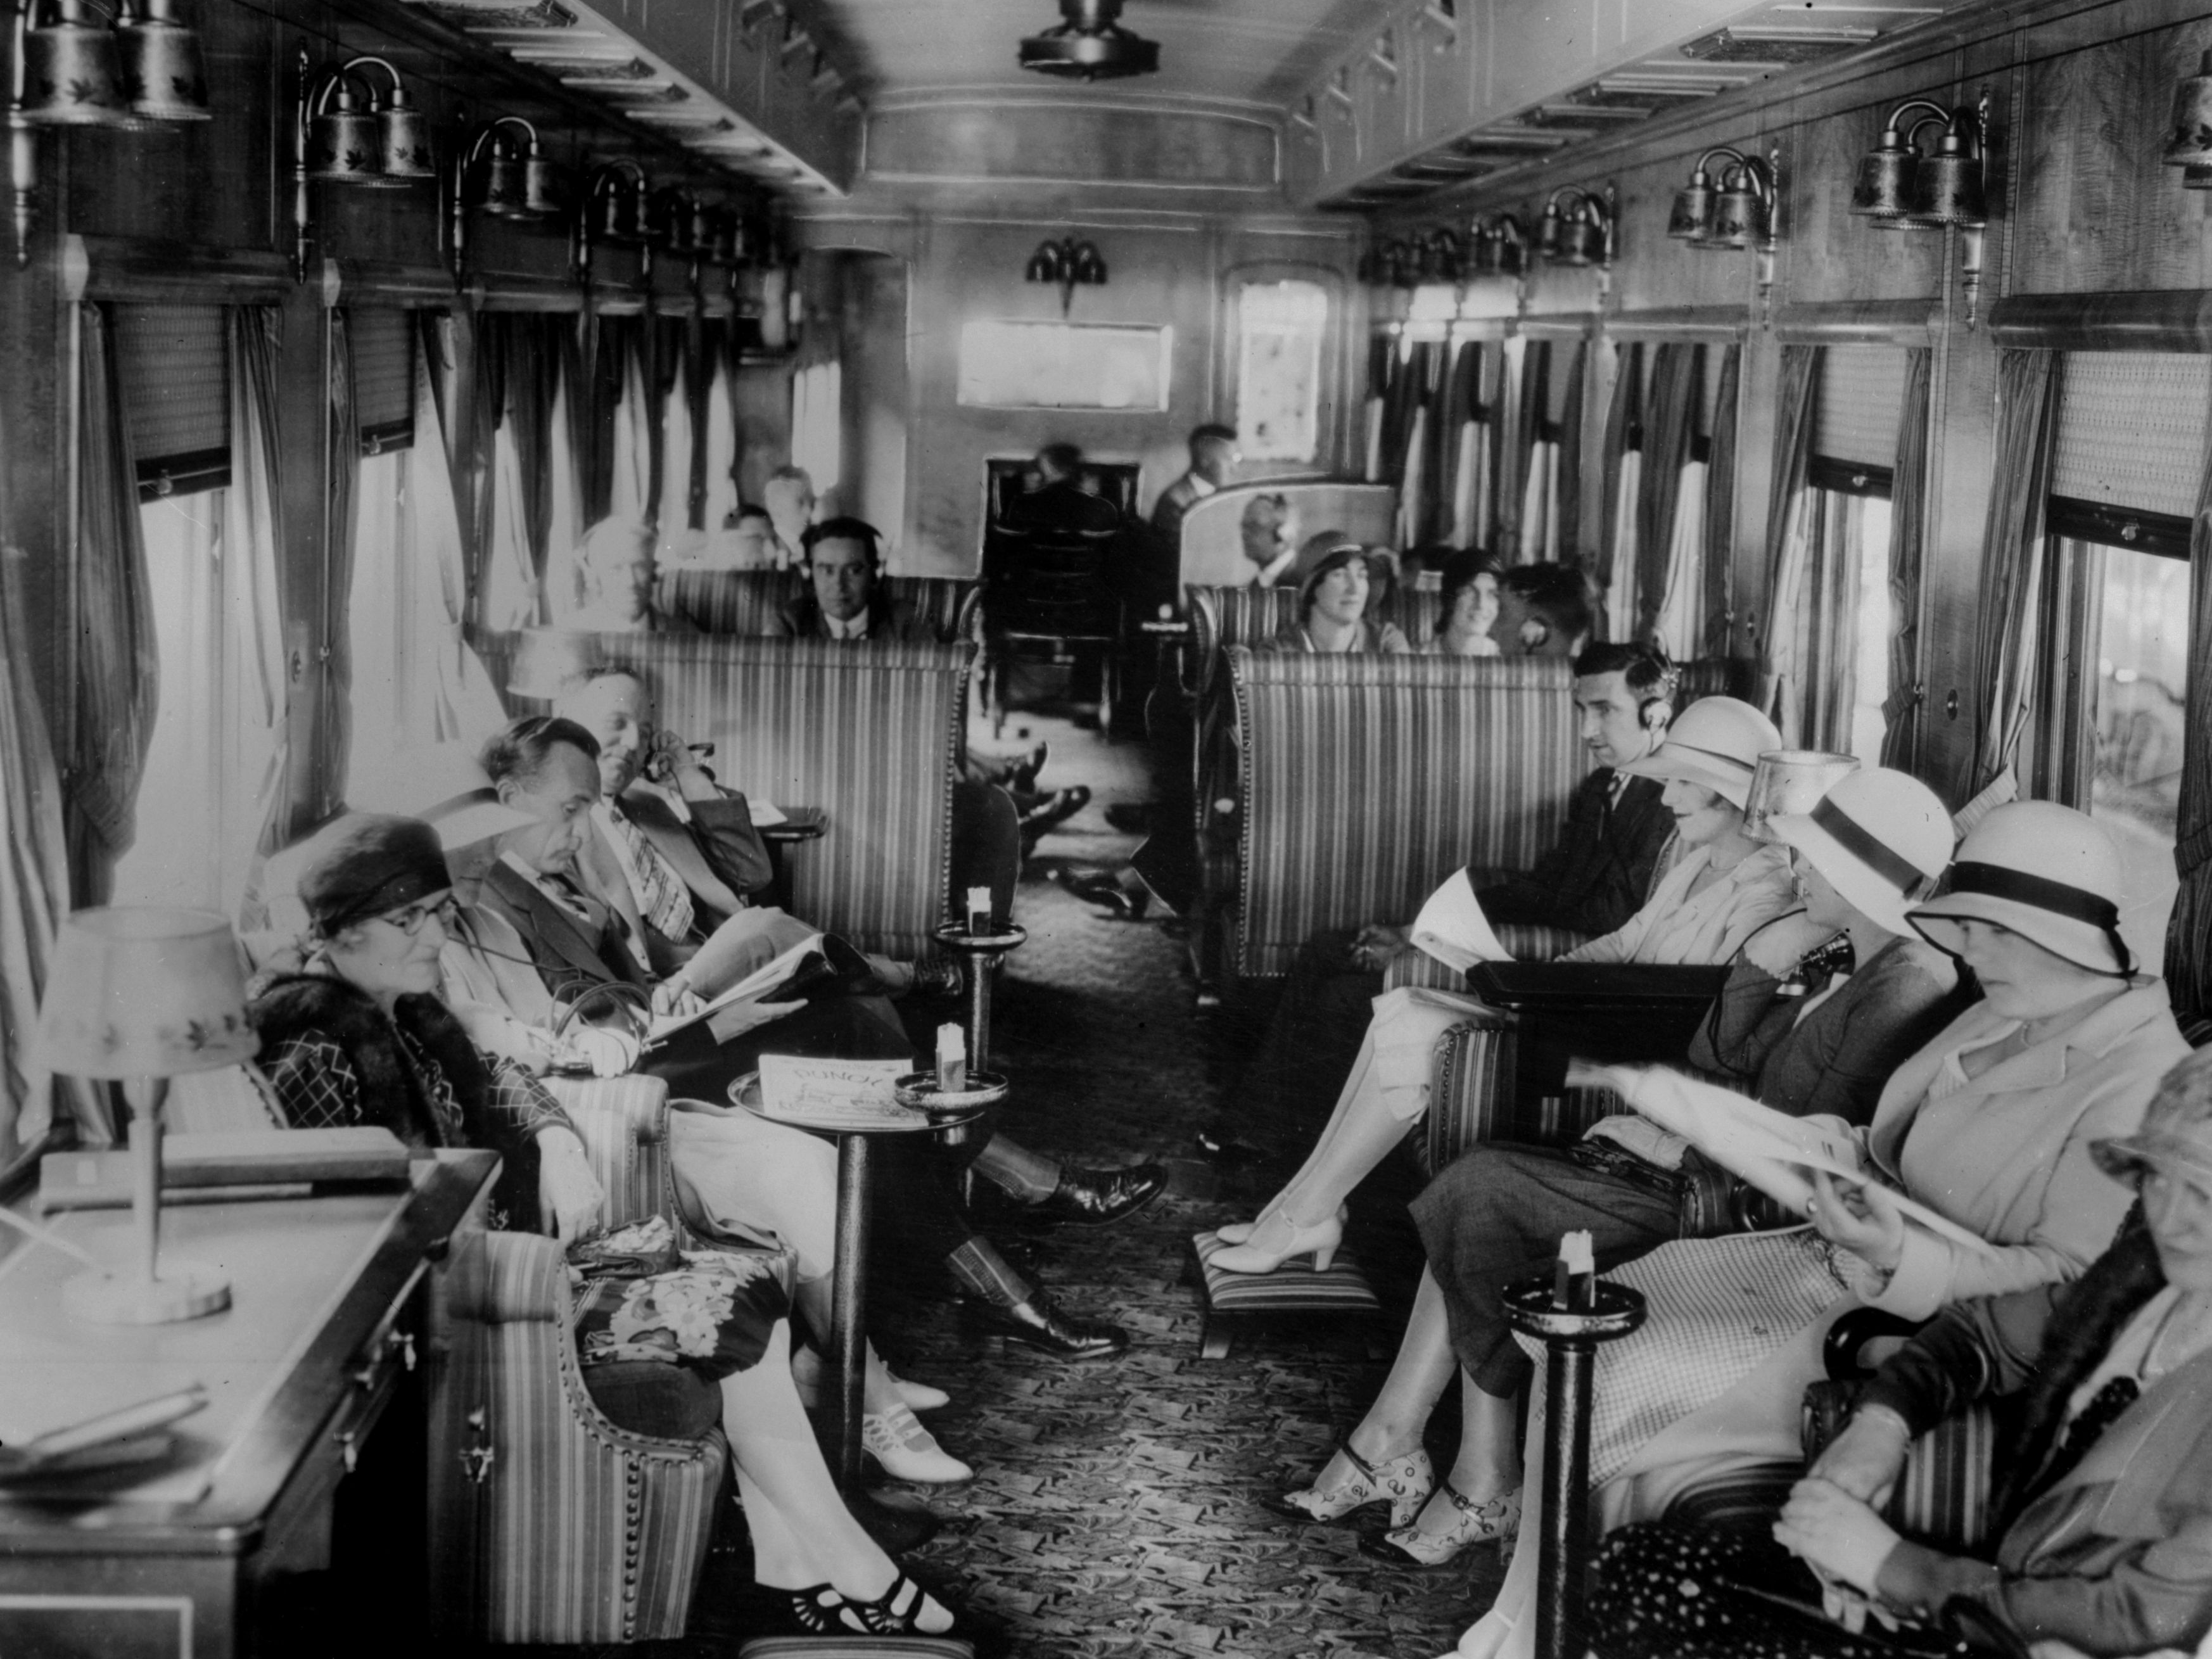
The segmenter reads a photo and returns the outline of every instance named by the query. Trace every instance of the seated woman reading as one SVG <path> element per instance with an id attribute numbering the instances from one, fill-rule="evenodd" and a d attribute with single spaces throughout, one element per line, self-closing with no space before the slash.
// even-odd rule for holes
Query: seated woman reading
<path id="1" fill-rule="evenodd" d="M 1637 1118 L 1610 1117 L 1571 1150 L 1495 1142 L 1473 1147 L 1430 1183 L 1412 1208 L 1435 1266 L 1424 1273 L 1407 1331 L 1382 1392 L 1311 1488 L 1286 1494 L 1282 1506 L 1298 1515 L 1331 1521 L 1390 1494 L 1395 1529 L 1362 1547 L 1385 1559 L 1437 1566 L 1476 1541 L 1510 1534 L 1518 1518 L 1521 1476 L 1515 1404 L 1531 1372 L 1504 1320 L 1501 1287 L 1543 1271 L 1564 1231 L 1589 1230 L 1605 1270 L 1683 1235 L 1679 1170 L 1705 1166 L 1698 1154 Z M 1866 1123 L 1890 1072 L 1946 1024 L 1958 977 L 1948 958 L 1910 933 L 1905 914 L 1948 867 L 1953 843 L 1949 819 L 1935 793 L 1905 774 L 1876 768 L 1842 779 L 1808 815 L 1776 817 L 1768 826 L 1790 848 L 1802 909 L 1769 926 L 1746 945 L 1686 1056 L 1691 1066 L 1734 1079 L 1763 1103 L 1796 1116 L 1830 1113 L 1855 1126 Z M 1461 1376 L 1462 1446 L 1449 1478 L 1437 1484 L 1421 1443 L 1430 1414 L 1455 1370 Z M 1849 944 L 1852 970 L 1805 968 L 1834 940 Z"/>
<path id="2" fill-rule="evenodd" d="M 2195 1649 L 2212 1626 L 2212 1057 L 2197 1053 L 2166 1073 L 2136 1135 L 2092 1143 L 2096 1164 L 2141 1198 L 2109 1249 L 2076 1282 L 1954 1304 L 1888 1360 L 1861 1395 L 1847 1425 L 1792 1490 L 1766 1540 L 1755 1529 L 1721 1531 L 1662 1520 L 1616 1532 L 1592 1576 L 1596 1650 L 1608 1659 L 1689 1659 L 1728 1641 L 1731 1651 L 1836 1659 L 1928 1653 L 1948 1603 L 1963 1596 L 2021 1644 L 2059 1643 L 2094 1656 Z M 1979 1398 L 2011 1402 L 1991 1462 L 1990 1511 L 2001 1528 L 1988 1555 L 1956 1555 L 1900 1537 L 1881 1514 L 1914 1439 Z M 1854 1634 L 1822 1611 L 1827 1598 L 1874 1602 L 1901 1628 L 1871 1621 Z"/>
<path id="3" fill-rule="evenodd" d="M 1923 1320 L 1952 1303 L 2070 1281 L 2105 1248 L 2126 1211 L 2126 1194 L 2100 1174 L 2090 1148 L 2096 1140 L 2134 1134 L 2161 1077 L 2187 1053 L 2160 981 L 2139 973 L 2118 931 L 2121 863 L 2109 836 L 2083 813 L 2033 801 L 1993 810 L 1960 847 L 1948 893 L 1910 912 L 1911 925 L 1972 970 L 1984 995 L 1891 1076 L 1860 1139 L 1873 1180 L 1857 1187 L 1815 1175 L 1809 1228 L 1668 1243 L 1613 1275 L 1645 1295 L 1652 1313 L 1633 1341 L 1615 1345 L 1598 1359 L 1589 1460 L 1602 1527 L 1661 1516 L 1680 1493 L 1770 1471 L 1797 1458 L 1804 1386 L 1825 1375 L 1821 1344 L 1837 1317 L 1862 1304 Z M 1469 1658 L 1530 1650 L 1535 1549 L 1521 1547 L 1492 1611 L 1462 1638 Z M 1906 1219 L 1885 1181 L 1985 1243 L 1963 1243 Z"/>
<path id="4" fill-rule="evenodd" d="M 1297 619 L 1269 639 L 1265 649 L 1314 654 L 1408 654 L 1413 648 L 1395 623 L 1370 618 L 1369 611 L 1395 578 L 1389 554 L 1368 550 L 1340 532 L 1328 531 L 1307 539 L 1281 583 L 1297 589 Z"/>
<path id="5" fill-rule="evenodd" d="M 1726 962 L 1753 933 L 1796 904 L 1785 848 L 1749 839 L 1741 811 L 1759 752 L 1781 746 L 1778 731 L 1757 709 L 1734 699 L 1712 696 L 1692 705 L 1676 720 L 1664 744 L 1626 770 L 1666 780 L 1662 799 L 1675 817 L 1680 856 L 1657 881 L 1647 902 L 1620 927 L 1566 954 L 1567 962 L 1713 963 Z M 1340 1205 L 1426 1111 L 1431 1052 L 1443 1032 L 1482 1006 L 1470 997 L 1400 989 L 1376 1000 L 1376 1015 L 1322 1139 L 1298 1172 L 1248 1230 L 1221 1230 L 1232 1246 L 1212 1255 L 1212 1265 L 1233 1272 L 1265 1273 L 1309 1251 L 1324 1266 L 1342 1237 Z"/>
<path id="6" fill-rule="evenodd" d="M 578 1354 L 581 1364 L 661 1357 L 717 1387 L 762 1585 L 781 1593 L 785 1620 L 795 1633 L 943 1633 L 954 1616 L 904 1575 L 854 1518 L 839 1497 L 790 1381 L 783 1260 L 776 1251 L 678 1252 L 672 1238 L 640 1238 L 660 1260 L 648 1278 L 596 1276 L 586 1243 L 597 1229 L 604 1197 L 566 1114 L 526 1072 L 481 1054 L 438 1000 L 439 958 L 453 883 L 434 831 L 416 819 L 354 814 L 321 831 L 307 851 L 298 887 L 310 921 L 307 970 L 268 985 L 249 1010 L 262 1040 L 261 1065 L 292 1127 L 383 1124 L 414 1146 L 479 1146 L 500 1152 L 505 1168 L 494 1200 L 500 1224 L 534 1231 L 543 1215 L 585 1277 L 576 1297 Z M 726 1308 L 706 1329 L 659 1309 Z"/>

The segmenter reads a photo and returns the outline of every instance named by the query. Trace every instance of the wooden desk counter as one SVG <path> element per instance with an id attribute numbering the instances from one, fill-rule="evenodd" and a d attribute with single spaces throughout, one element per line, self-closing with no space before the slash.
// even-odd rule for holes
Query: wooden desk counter
<path id="1" fill-rule="evenodd" d="M 201 1320 L 152 1327 L 106 1327 L 70 1322 L 61 1310 L 60 1287 L 80 1267 L 58 1251 L 23 1243 L 0 1261 L 0 1440 L 11 1442 L 197 1382 L 208 1389 L 209 1407 L 176 1425 L 176 1450 L 160 1463 L 0 1487 L 0 1655 L 222 1656 L 277 1650 L 271 1625 L 285 1579 L 331 1566 L 334 1500 L 341 1481 L 360 1464 L 364 1488 L 380 1486 L 422 1503 L 422 1373 L 433 1360 L 421 1332 L 424 1279 L 456 1229 L 474 1224 L 497 1163 L 493 1153 L 463 1151 L 415 1163 L 411 1190 L 165 1208 L 163 1253 L 214 1265 L 232 1279 L 233 1306 Z M 100 1210 L 51 1218 L 56 1229 L 101 1259 L 129 1259 L 129 1213 Z M 380 1419 L 398 1401 L 405 1404 L 366 1453 Z M 405 1536 L 419 1543 L 427 1517 L 416 1509 Z"/>

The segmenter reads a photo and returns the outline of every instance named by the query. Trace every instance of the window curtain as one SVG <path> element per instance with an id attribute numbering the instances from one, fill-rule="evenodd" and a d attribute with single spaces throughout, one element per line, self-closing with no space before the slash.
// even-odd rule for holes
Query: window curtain
<path id="1" fill-rule="evenodd" d="M 1606 637 L 1624 641 L 1633 634 L 1635 615 L 1634 521 L 1641 475 L 1640 391 L 1643 356 L 1641 343 L 1632 343 L 1620 354 L 1602 444 L 1602 505 L 1596 571 L 1604 592 Z"/>
<path id="2" fill-rule="evenodd" d="M 1521 404 L 1525 375 L 1526 340 L 1516 337 L 1496 342 L 1490 355 L 1494 371 L 1490 404 L 1491 445 L 1490 536 L 1487 544 L 1498 559 L 1507 565 L 1522 562 L 1520 545 L 1521 493 L 1526 471 L 1522 448 L 1525 423 Z"/>
<path id="3" fill-rule="evenodd" d="M 435 611 L 415 647 L 432 653 L 431 672 L 435 687 L 433 742 L 479 743 L 495 732 L 506 721 L 503 706 L 487 670 L 466 639 L 471 582 L 459 486 L 453 474 L 435 368 L 444 368 L 443 331 L 436 316 L 426 313 L 415 383 L 416 442 L 410 453 L 412 474 L 405 501 L 405 539 L 425 569 L 434 574 Z"/>
<path id="4" fill-rule="evenodd" d="M 710 319 L 706 325 L 705 354 L 712 372 L 707 395 L 704 449 L 705 471 L 702 524 L 710 538 L 730 524 L 741 501 L 737 481 L 740 459 L 736 398 L 734 330 L 727 321 Z"/>
<path id="5" fill-rule="evenodd" d="M 80 473 L 77 493 L 76 609 L 71 629 L 75 643 L 75 701 L 66 753 L 64 811 L 73 905 L 94 906 L 108 902 L 117 862 L 131 844 L 135 803 L 158 706 L 158 661 L 138 509 L 138 485 L 123 410 L 111 315 L 105 306 L 88 302 L 77 309 L 81 339 L 79 404 Z"/>
<path id="6" fill-rule="evenodd" d="M 1408 549 L 1426 542 L 1437 489 L 1435 433 L 1443 399 L 1441 367 L 1446 348 L 1442 342 L 1414 342 L 1403 369 L 1406 410 L 1396 468 L 1401 483 L 1394 536 L 1400 548 Z"/>
<path id="7" fill-rule="evenodd" d="M 634 319 L 632 327 L 626 331 L 619 359 L 620 394 L 612 413 L 610 488 L 607 516 L 642 521 L 649 514 L 653 441 L 647 360 L 651 349 L 645 319 Z"/>
<path id="8" fill-rule="evenodd" d="M 1388 417 L 1395 343 L 1395 337 L 1387 332 L 1376 332 L 1370 339 L 1366 394 L 1363 408 L 1362 478 L 1370 483 L 1383 482 Z"/>
<path id="9" fill-rule="evenodd" d="M 1553 343 L 1546 340 L 1530 343 L 1525 349 L 1521 405 L 1522 499 L 1518 519 L 1522 560 L 1529 562 L 1557 559 L 1556 492 L 1558 447 L 1556 428 L 1550 421 Z"/>
<path id="10" fill-rule="evenodd" d="M 1565 356 L 1564 395 L 1554 436 L 1553 524 L 1555 551 L 1547 556 L 1588 562 L 1582 520 L 1582 483 L 1586 379 L 1589 367 L 1589 341 L 1577 339 Z M 1556 374 L 1559 353 L 1553 359 Z"/>
<path id="11" fill-rule="evenodd" d="M 685 318 L 648 314 L 647 331 L 651 346 L 647 370 L 651 442 L 644 517 L 666 535 L 684 527 L 687 506 L 690 435 L 686 385 Z"/>
<path id="12" fill-rule="evenodd" d="M 1977 737 L 1971 787 L 1984 809 L 2014 798 L 2019 791 L 2014 763 L 2027 720 L 2035 672 L 2035 614 L 2060 378 L 2054 352 L 2014 349 L 2000 353 L 1995 471 L 1981 563 L 1981 608 L 1977 641 Z"/>
<path id="13" fill-rule="evenodd" d="M 1807 485 L 1820 355 L 1817 345 L 1784 345 L 1780 363 L 1775 416 L 1774 458 L 1766 531 L 1767 608 L 1760 665 L 1765 705 L 1788 745 L 1801 744 L 1804 663 L 1800 622 L 1810 574 L 1814 536 L 1808 513 Z"/>
<path id="14" fill-rule="evenodd" d="M 1651 625 L 1651 635 L 1675 660 L 1688 660 L 1699 653 L 1698 631 L 1704 600 L 1703 579 L 1707 526 L 1705 511 L 1710 465 L 1710 447 L 1702 441 L 1694 441 L 1689 458 L 1677 473 L 1676 497 L 1660 609 Z"/>
<path id="15" fill-rule="evenodd" d="M 1709 461 L 1704 499 L 1704 620 L 1696 648 L 1707 655 L 1725 655 L 1731 650 L 1734 603 L 1733 563 L 1738 426 L 1742 347 L 1732 343 L 1723 349 L 1709 430 Z"/>
<path id="16" fill-rule="evenodd" d="M 1640 488 L 1635 510 L 1636 638 L 1650 638 L 1656 633 L 1668 601 L 1668 577 L 1674 545 L 1677 508 L 1695 434 L 1696 409 L 1703 377 L 1703 346 L 1668 342 L 1656 348 L 1644 403 Z"/>
<path id="17" fill-rule="evenodd" d="M 0 1166 L 8 1164 L 56 1128 L 57 1110 L 74 1126 L 77 1145 L 103 1146 L 114 1143 L 114 1124 L 105 1094 L 88 1080 L 54 1076 L 41 1065 L 34 1050 L 38 1009 L 60 921 L 71 907 L 68 852 L 59 779 L 33 669 L 20 568 L 28 556 L 15 547 L 0 547 Z"/>
<path id="18" fill-rule="evenodd" d="M 2212 1014 L 2212 744 L 2205 735 L 2212 731 L 2212 448 L 2209 448 L 2199 477 L 2190 540 L 2191 628 L 2185 722 L 2186 739 L 2180 779 L 2174 859 L 2180 882 L 2167 933 L 2164 971 L 2171 1002 L 2185 1028 L 2202 1025 Z M 2192 1042 L 2202 1042 L 2200 1031 L 2189 1030 Z"/>
<path id="19" fill-rule="evenodd" d="M 1887 580 L 1891 608 L 1887 694 L 1881 708 L 1885 725 L 1881 763 L 1909 771 L 1917 750 L 1920 671 L 1918 659 L 1921 573 L 1929 439 L 1932 351 L 1923 346 L 1908 349 L 1901 420 L 1893 472 L 1891 532 Z"/>
<path id="20" fill-rule="evenodd" d="M 239 754 L 239 779 L 257 779 L 253 818 L 261 827 L 256 846 L 223 848 L 226 895 L 243 889 L 252 858 L 284 846 L 296 830 L 336 811 L 344 796 L 349 663 L 343 635 L 331 640 L 313 732 L 315 774 L 310 788 L 284 787 L 292 766 L 283 609 L 279 601 L 279 571 L 283 571 L 283 447 L 276 436 L 276 368 L 283 350 L 283 315 L 272 305 L 232 305 L 225 319 L 230 387 L 230 488 L 222 520 L 232 670 L 246 704 L 246 723 L 262 732 L 258 753 Z M 354 568 L 352 487 L 361 458 L 361 427 L 356 424 L 349 368 L 342 385 L 331 375 L 331 442 L 345 444 L 346 467 L 331 467 L 330 592 L 346 592 Z M 334 368 L 348 365 L 340 331 L 334 338 Z M 331 312 L 331 328 L 343 331 L 343 312 Z"/>
<path id="21" fill-rule="evenodd" d="M 234 469 L 232 487 L 238 498 L 233 519 L 243 544 L 258 550 L 266 543 L 274 554 L 278 527 L 275 485 L 279 459 L 275 430 L 275 359 L 261 347 L 275 343 L 253 320 L 263 311 L 274 324 L 273 308 L 240 308 L 230 312 Z M 325 618 L 352 590 L 362 448 L 351 322 L 343 309 L 327 313 L 325 339 L 329 448 L 326 462 L 325 554 Z M 349 629 L 330 631 L 320 696 L 313 708 L 313 751 L 306 763 L 317 768 L 313 811 L 302 814 L 303 823 L 315 823 L 341 805 L 349 770 L 352 670 Z M 289 829 L 264 818 L 262 853 L 273 852 L 290 840 Z M 255 385 L 265 366 L 266 383 Z"/>
<path id="22" fill-rule="evenodd" d="M 1456 549 L 1475 545 L 1474 509 L 1480 468 L 1480 348 L 1474 341 L 1461 341 L 1455 351 L 1445 402 L 1447 414 L 1449 484 L 1445 538 Z"/>

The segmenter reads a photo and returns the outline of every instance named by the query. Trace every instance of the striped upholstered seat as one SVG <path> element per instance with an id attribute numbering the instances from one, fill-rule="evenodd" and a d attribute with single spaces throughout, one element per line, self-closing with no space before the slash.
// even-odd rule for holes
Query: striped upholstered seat
<path id="1" fill-rule="evenodd" d="M 1237 794 L 1239 873 L 1233 921 L 1237 963 L 1245 975 L 1286 974 L 1304 940 L 1320 930 L 1413 916 L 1434 887 L 1461 866 L 1524 869 L 1555 842 L 1568 797 L 1582 770 L 1566 662 L 1558 659 L 1340 657 L 1259 653 L 1235 646 L 1227 652 L 1243 769 Z"/>
<path id="2" fill-rule="evenodd" d="M 789 870 L 793 912 L 816 926 L 841 933 L 863 949 L 907 959 L 933 953 L 932 931 L 948 916 L 951 782 L 963 726 L 969 645 L 880 645 L 862 649 L 829 642 L 775 639 L 605 634 L 582 636 L 580 647 L 598 659 L 636 669 L 650 681 L 664 725 L 690 740 L 711 739 L 716 746 L 711 765 L 726 783 L 769 802 L 820 807 L 826 813 L 827 837 L 793 854 Z M 498 683 L 511 644 L 495 635 L 479 645 Z"/>
<path id="3" fill-rule="evenodd" d="M 728 1453 L 719 1428 L 698 1438 L 671 1438 L 621 1428 L 598 1406 L 577 1358 L 564 1255 L 556 1240 L 535 1235 L 466 1230 L 456 1234 L 439 1284 L 434 1351 L 445 1357 L 431 1378 L 433 1605 L 445 1636 L 478 1643 L 618 1644 L 683 1635 L 708 1548 Z M 607 1194 L 605 1218 L 615 1226 L 657 1212 L 678 1220 L 665 1144 L 665 1091 L 656 1079 L 628 1078 L 558 1085 Z"/>
<path id="4" fill-rule="evenodd" d="M 1197 1282 L 1202 1310 L 1201 1358 L 1227 1358 L 1237 1336 L 1274 1321 L 1316 1316 L 1326 1319 L 1364 1318 L 1378 1316 L 1381 1305 L 1364 1273 L 1352 1253 L 1339 1249 L 1327 1271 L 1316 1271 L 1309 1259 L 1301 1256 L 1267 1274 L 1235 1273 L 1214 1266 L 1213 1257 L 1226 1247 L 1211 1230 L 1192 1236 L 1190 1277 Z"/>

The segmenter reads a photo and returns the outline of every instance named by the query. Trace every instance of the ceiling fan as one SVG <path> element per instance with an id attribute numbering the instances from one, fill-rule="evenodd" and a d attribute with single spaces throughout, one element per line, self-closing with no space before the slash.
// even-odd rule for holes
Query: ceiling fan
<path id="1" fill-rule="evenodd" d="M 1063 24 L 1019 41 L 1018 61 L 1023 68 L 1066 79 L 1088 81 L 1125 77 L 1158 70 L 1159 44 L 1145 39 L 1117 24 L 1123 0 L 1059 0 Z"/>

